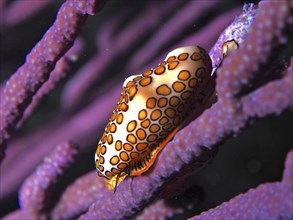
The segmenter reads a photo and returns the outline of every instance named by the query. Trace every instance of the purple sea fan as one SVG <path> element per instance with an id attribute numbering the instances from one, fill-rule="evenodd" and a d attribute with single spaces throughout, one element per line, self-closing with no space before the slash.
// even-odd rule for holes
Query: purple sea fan
<path id="1" fill-rule="evenodd" d="M 25 209 L 30 209 L 36 202 L 25 196 L 22 190 L 21 196 L 24 206 L 17 205 L 17 194 L 21 185 L 32 177 L 35 169 L 52 150 L 56 146 L 65 141 L 72 140 L 80 146 L 79 156 L 75 164 L 64 172 L 58 185 L 61 189 L 52 193 L 61 197 L 51 201 L 45 188 L 41 198 L 54 204 L 43 211 L 42 216 L 58 219 L 89 218 L 122 218 L 139 216 L 139 210 L 145 209 L 142 216 L 148 211 L 161 218 L 175 216 L 181 213 L 180 217 L 184 219 L 210 209 L 251 188 L 265 182 L 276 182 L 280 180 L 285 156 L 293 144 L 292 134 L 292 62 L 288 61 L 292 55 L 289 38 L 292 33 L 292 3 L 288 1 L 265 1 L 260 3 L 260 14 L 256 13 L 256 25 L 250 34 L 249 41 L 243 41 L 239 48 L 224 60 L 217 77 L 218 102 L 175 136 L 174 141 L 170 142 L 160 154 L 156 163 L 149 173 L 138 177 L 126 179 L 118 188 L 115 194 L 104 186 L 104 180 L 96 175 L 93 160 L 95 148 L 110 114 L 119 96 L 124 79 L 129 75 L 141 73 L 162 61 L 161 57 L 177 47 L 193 44 L 202 46 L 208 51 L 212 49 L 219 36 L 241 11 L 242 4 L 232 1 L 225 5 L 220 1 L 183 1 L 179 0 L 165 1 L 109 1 L 101 12 L 87 21 L 81 37 L 85 39 L 85 52 L 80 56 L 81 60 L 71 69 L 80 68 L 70 82 L 62 83 L 40 103 L 39 107 L 8 143 L 6 155 L 1 166 L 0 194 L 1 198 L 1 216 L 19 208 L 13 218 L 28 218 L 31 213 L 23 214 Z M 213 163 L 203 172 L 185 181 L 177 188 L 182 191 L 196 184 L 205 189 L 204 201 L 195 206 L 186 204 L 193 209 L 171 206 L 158 195 L 167 185 L 185 173 L 190 174 L 191 168 L 201 168 L 209 158 L 209 150 L 217 147 L 221 148 Z M 15 29 L 6 27 L 4 50 L 5 54 L 0 80 L 4 81 L 15 68 L 14 64 L 21 55 L 17 54 L 10 57 L 8 51 L 19 51 L 25 46 L 30 50 L 39 39 L 30 44 L 19 40 L 20 33 Z M 41 30 L 30 24 L 25 24 L 28 35 L 23 34 L 24 39 L 40 38 L 49 26 Z M 60 2 L 55 2 L 46 8 L 45 12 L 54 17 Z M 33 18 L 35 22 L 44 22 L 45 18 L 42 13 Z M 249 50 L 249 45 L 253 45 L 249 58 L 251 62 L 246 62 L 245 50 Z M 180 204 L 181 194 L 175 191 L 173 196 Z M 253 121 L 255 125 L 246 130 L 242 129 Z M 215 55 L 221 58 L 221 51 L 219 46 Z M 255 118 L 262 118 L 268 115 L 272 116 L 255 122 Z M 160 212 L 153 207 L 158 203 L 161 208 Z M 281 50 L 285 43 L 289 51 Z M 95 48 L 93 39 L 95 35 L 97 44 Z M 60 96 L 66 98 L 59 104 Z M 89 68 L 91 73 L 82 72 Z"/>

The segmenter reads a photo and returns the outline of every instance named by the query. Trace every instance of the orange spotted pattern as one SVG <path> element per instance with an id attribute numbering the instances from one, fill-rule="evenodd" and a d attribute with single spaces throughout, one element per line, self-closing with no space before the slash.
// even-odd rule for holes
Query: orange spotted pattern
<path id="1" fill-rule="evenodd" d="M 168 54 L 165 60 L 150 70 L 140 75 L 130 76 L 125 80 L 120 97 L 98 144 L 95 156 L 96 167 L 100 176 L 106 177 L 109 189 L 116 188 L 121 181 L 127 176 L 138 176 L 147 171 L 153 164 L 159 153 L 168 142 L 172 139 L 176 132 L 190 121 L 196 109 L 204 106 L 211 96 L 213 89 L 207 89 L 208 82 L 213 79 L 211 76 L 211 60 L 205 50 L 198 46 L 190 46 L 176 49 Z"/>

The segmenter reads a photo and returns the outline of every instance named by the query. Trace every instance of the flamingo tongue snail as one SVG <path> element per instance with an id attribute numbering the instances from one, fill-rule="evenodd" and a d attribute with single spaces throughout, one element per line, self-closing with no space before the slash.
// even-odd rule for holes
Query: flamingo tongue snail
<path id="1" fill-rule="evenodd" d="M 211 105 L 215 97 L 215 92 L 214 85 L 215 77 L 211 75 L 212 67 L 210 58 L 207 52 L 202 48 L 198 46 L 188 46 L 176 49 L 169 53 L 164 61 L 155 67 L 145 73 L 128 77 L 124 82 L 120 98 L 110 118 L 96 149 L 95 158 L 96 167 L 99 175 L 106 178 L 108 189 L 115 189 L 126 176 L 138 176 L 147 171 L 154 163 L 158 155 L 166 145 L 173 138 L 177 131 L 186 125 L 203 111 Z"/>

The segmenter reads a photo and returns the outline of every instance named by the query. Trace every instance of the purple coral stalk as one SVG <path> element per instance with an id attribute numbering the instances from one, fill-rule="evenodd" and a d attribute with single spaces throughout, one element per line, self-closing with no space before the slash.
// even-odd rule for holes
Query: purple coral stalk
<path id="1" fill-rule="evenodd" d="M 3 172 L 1 172 L 1 181 L 3 192 L 0 196 L 6 196 L 18 187 L 20 183 L 42 159 L 45 156 L 49 153 L 52 147 L 65 140 L 72 140 L 77 143 L 82 147 L 89 137 L 97 138 L 97 127 L 103 124 L 109 115 L 108 114 L 116 104 L 116 100 L 107 97 L 98 97 L 91 105 L 79 112 L 73 117 L 62 123 L 54 123 L 40 129 L 28 138 L 21 138 L 16 142 L 12 143 L 7 153 L 14 154 L 14 157 L 10 158 L 10 161 L 4 160 L 3 165 Z M 111 97 L 117 97 L 121 91 L 119 86 L 107 94 Z M 18 175 L 11 173 L 10 169 L 19 171 L 19 164 L 27 164 L 21 170 Z M 31 159 L 31 152 L 34 152 L 34 160 Z M 23 146 L 29 146 L 29 150 L 23 149 Z M 18 157 L 20 153 L 23 156 Z"/>
<path id="2" fill-rule="evenodd" d="M 16 25 L 28 19 L 37 13 L 48 5 L 52 3 L 50 0 L 45 0 L 39 1 L 31 0 L 21 1 L 23 0 L 13 1 L 12 3 L 4 0 L 2 0 L 0 4 L 4 4 L 0 7 L 1 13 L 0 26 L 0 30 L 9 27 Z"/>
<path id="3" fill-rule="evenodd" d="M 57 183 L 60 178 L 72 164 L 75 160 L 77 156 L 78 152 L 76 146 L 71 143 L 64 143 L 57 146 L 49 156 L 45 158 L 43 162 L 30 177 L 26 179 L 20 190 L 20 205 L 22 209 L 28 210 L 36 212 L 42 212 L 49 208 L 45 205 L 47 204 L 45 200 L 50 197 L 48 193 L 51 193 L 52 187 Z"/>
<path id="4" fill-rule="evenodd" d="M 150 205 L 144 208 L 142 212 L 138 213 L 135 217 L 135 219 L 143 220 L 146 219 L 172 219 L 176 219 L 176 216 L 180 215 L 188 210 L 192 210 L 201 203 L 203 194 L 201 188 L 195 185 L 187 187 L 177 187 L 180 185 L 177 185 L 176 192 L 168 193 L 168 198 L 161 198 L 161 196 L 157 199 L 153 201 Z"/>
<path id="5" fill-rule="evenodd" d="M 7 82 L 3 94 L 1 95 L 0 114 L 0 161 L 3 160 L 6 141 L 10 138 L 15 126 L 22 116 L 24 111 L 29 104 L 33 96 L 47 79 L 49 78 L 51 72 L 54 68 L 56 63 L 72 45 L 88 15 L 93 15 L 97 9 L 101 6 L 102 1 L 92 0 L 88 1 L 82 0 L 69 0 L 63 4 L 52 27 L 48 30 L 42 39 L 32 50 L 27 56 L 25 64 L 19 68 L 16 72 Z"/>
<path id="6" fill-rule="evenodd" d="M 292 188 L 293 178 L 293 149 L 287 155 L 283 177 L 282 181 L 278 182 L 262 184 L 254 189 L 250 189 L 247 193 L 239 195 L 229 201 L 224 203 L 217 207 L 192 218 L 189 220 L 212 219 L 280 219 L 292 219 L 293 215 L 293 192 Z"/>
<path id="7" fill-rule="evenodd" d="M 58 83 L 70 73 L 71 67 L 73 62 L 76 62 L 84 47 L 82 39 L 78 38 L 74 43 L 73 47 L 57 62 L 55 67 L 53 71 L 51 72 L 50 77 L 41 87 L 33 97 L 31 102 L 29 106 L 24 111 L 22 119 L 18 122 L 17 127 L 17 128 L 21 127 L 21 126 L 26 119 L 32 114 L 35 109 L 39 104 L 45 95 L 49 94 L 58 84 Z"/>
<path id="8" fill-rule="evenodd" d="M 293 21 L 292 8 L 290 1 L 284 1 L 280 2 L 274 1 L 263 1 L 259 3 L 259 9 L 256 17 L 256 21 L 253 24 L 250 30 L 250 34 L 245 39 L 245 41 L 235 53 L 224 61 L 223 66 L 219 70 L 217 82 L 217 91 L 221 101 L 232 101 L 240 96 L 242 91 L 254 79 L 264 76 L 263 70 L 262 69 L 265 64 L 272 65 L 267 63 L 268 59 L 275 54 L 273 53 L 276 51 L 288 41 L 289 28 Z"/>
<path id="9" fill-rule="evenodd" d="M 223 43 L 229 40 L 233 40 L 233 39 L 237 41 L 237 43 L 241 45 L 250 29 L 253 21 L 254 21 L 256 12 L 258 7 L 252 4 L 245 4 L 243 8 L 243 13 L 239 16 L 236 17 L 232 24 L 225 29 L 220 36 L 215 44 L 212 48 L 209 53 L 210 56 L 212 61 L 213 69 L 218 67 L 220 64 L 222 60 L 223 55 L 222 54 L 222 47 Z"/>
<path id="10" fill-rule="evenodd" d="M 177 214 L 180 214 L 185 210 L 180 207 L 173 207 L 168 206 L 168 205 L 164 199 L 159 199 L 148 207 L 145 208 L 141 214 L 136 217 L 137 220 L 154 219 L 158 220 L 162 220 L 168 218 L 170 218 Z"/>
<path id="11" fill-rule="evenodd" d="M 52 219 L 71 219 L 76 218 L 86 211 L 91 204 L 99 199 L 102 194 L 107 190 L 105 182 L 102 178 L 98 178 L 98 175 L 96 171 L 93 171 L 79 178 L 64 191 L 60 199 L 52 211 L 51 215 Z"/>
<path id="12" fill-rule="evenodd" d="M 44 160 L 42 164 L 38 166 L 36 170 L 31 176 L 26 179 L 21 188 L 19 198 L 20 202 L 21 212 L 23 216 L 33 216 L 38 218 L 36 219 L 47 219 L 46 216 L 51 207 L 50 200 L 53 197 L 49 195 L 54 194 L 54 187 L 56 187 L 62 176 L 73 163 L 76 159 L 78 153 L 76 146 L 70 143 L 64 143 L 57 146 Z M 7 216 L 7 219 L 12 219 L 19 215 L 22 216 L 18 211 L 13 215 Z"/>

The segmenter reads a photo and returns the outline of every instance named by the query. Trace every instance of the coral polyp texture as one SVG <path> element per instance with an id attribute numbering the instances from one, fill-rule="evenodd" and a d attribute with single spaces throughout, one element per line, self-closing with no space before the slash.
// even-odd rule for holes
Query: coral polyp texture
<path id="1" fill-rule="evenodd" d="M 236 1 L 201 1 L 189 0 L 135 1 L 71 0 L 60 2 L 41 1 L 25 8 L 22 0 L 10 2 L 5 0 L 0 3 L 1 16 L 5 15 L 0 24 L 1 43 L 0 90 L 0 157 L 1 161 L 0 196 L 0 217 L 4 219 L 176 219 L 293 219 L 292 153 L 293 68 L 292 47 L 293 1 L 262 1 L 252 4 Z M 104 129 L 116 106 L 116 111 L 131 110 L 131 115 L 126 111 L 122 114 L 127 121 L 119 135 L 113 137 L 129 142 L 136 141 L 147 132 L 154 137 L 165 129 L 155 125 L 159 117 L 171 115 L 173 101 L 169 100 L 168 112 L 164 111 L 164 99 L 158 96 L 170 90 L 161 88 L 164 84 L 180 95 L 181 105 L 185 96 L 179 92 L 182 86 L 178 80 L 184 80 L 189 74 L 176 75 L 175 80 L 166 76 L 167 67 L 174 61 L 168 60 L 160 66 L 166 55 L 177 48 L 192 48 L 197 45 L 208 52 L 211 62 L 210 71 L 215 82 L 203 87 L 203 91 L 213 93 L 213 100 L 200 110 L 189 108 L 173 124 L 179 131 L 164 134 L 167 141 L 155 140 L 159 150 L 153 163 L 137 175 L 131 176 L 132 169 L 125 173 L 130 175 L 120 183 L 115 192 L 107 189 L 107 184 L 95 169 L 94 156 L 99 139 L 107 134 L 106 142 L 110 145 L 113 141 L 108 133 L 120 128 L 118 116 Z M 146 107 L 149 126 L 146 130 L 139 130 L 146 124 L 138 124 L 140 114 L 130 109 L 140 110 Z M 101 163 L 102 143 L 97 149 L 96 167 L 102 172 Z M 176 53 L 179 67 L 184 61 L 184 54 L 191 51 Z M 185 105 L 190 105 L 203 94 L 195 93 Z M 124 80 L 124 94 L 117 106 Z M 129 76 L 144 72 L 143 78 Z M 143 90 L 155 85 L 156 91 Z M 102 167 L 115 173 L 112 166 Z M 120 146 L 127 152 L 132 146 Z M 128 155 L 137 156 L 138 152 L 131 151 Z M 133 125 L 137 132 L 131 137 Z M 131 97 L 136 105 L 131 107 Z M 182 70 L 192 71 L 185 66 Z M 147 75 L 149 68 L 152 75 Z"/>
<path id="2" fill-rule="evenodd" d="M 56 63 L 72 45 L 80 30 L 80 28 L 85 21 L 87 16 L 94 13 L 99 2 L 93 1 L 69 1 L 63 4 L 59 12 L 55 22 L 38 43 L 27 56 L 25 64 L 20 67 L 6 83 L 1 97 L 0 114 L 1 125 L 0 130 L 0 160 L 4 156 L 5 140 L 9 139 L 15 127 L 15 125 L 20 119 L 25 109 L 30 102 L 33 96 L 49 77 L 51 72 L 55 67 Z"/>
<path id="3" fill-rule="evenodd" d="M 237 196 L 229 201 L 222 204 L 220 206 L 203 213 L 196 217 L 190 218 L 190 220 L 207 219 L 223 219 L 227 218 L 252 219 L 288 219 L 292 218 L 292 207 L 293 193 L 292 189 L 293 177 L 293 149 L 288 154 L 286 159 L 284 171 L 282 181 L 280 182 L 262 184 L 255 189 L 251 189 L 246 193 Z"/>

